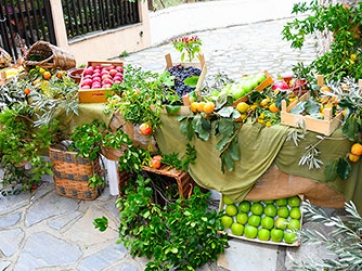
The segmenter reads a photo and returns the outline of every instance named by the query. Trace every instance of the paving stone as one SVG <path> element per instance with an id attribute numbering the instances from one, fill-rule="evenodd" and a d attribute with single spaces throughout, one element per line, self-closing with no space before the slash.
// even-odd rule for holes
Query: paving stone
<path id="1" fill-rule="evenodd" d="M 48 233 L 42 232 L 31 234 L 26 242 L 22 251 L 20 255 L 19 259 L 14 268 L 14 271 L 18 271 L 35 270 L 39 267 L 56 266 L 63 266 L 72 263 L 76 262 L 82 255 L 81 251 L 78 246 L 58 238 Z"/>
<path id="2" fill-rule="evenodd" d="M 71 198 L 63 197 L 58 195 L 54 192 L 47 195 L 40 201 L 34 203 L 28 210 L 26 217 L 26 226 L 30 226 L 46 219 L 72 211 L 74 211 L 78 208 L 78 204 L 77 200 Z M 44 208 L 45 205 L 48 208 Z"/>
<path id="3" fill-rule="evenodd" d="M 6 261 L 1 260 L 0 263 L 0 271 L 4 271 L 8 268 L 6 267 L 9 267 L 11 263 L 12 262 Z"/>
<path id="4" fill-rule="evenodd" d="M 66 215 L 62 216 L 50 221 L 48 224 L 51 228 L 58 230 L 60 230 L 70 222 L 78 218 L 83 215 L 81 212 L 76 211 Z"/>
<path id="5" fill-rule="evenodd" d="M 12 213 L 8 215 L 1 217 L 0 218 L 0 229 L 4 229 L 14 225 L 20 220 L 21 216 L 21 212 L 15 212 L 17 213 Z"/>
<path id="6" fill-rule="evenodd" d="M 101 270 L 111 265 L 120 259 L 124 258 L 127 252 L 123 244 L 119 244 L 121 245 L 115 245 L 108 247 L 105 249 L 100 251 L 93 255 L 88 257 L 81 261 L 79 265 L 77 266 L 79 271 L 92 271 Z"/>
<path id="7" fill-rule="evenodd" d="M 276 269 L 279 250 L 278 246 L 240 240 L 235 238 L 228 241 L 230 246 L 226 249 L 224 254 L 220 255 L 218 262 L 219 266 L 220 266 L 228 270 L 234 271 L 275 271 Z"/>
<path id="8" fill-rule="evenodd" d="M 20 193 L 22 194 L 11 196 L 1 196 L 0 194 L 0 215 L 6 213 L 13 212 L 13 211 L 18 209 L 29 205 L 30 194 L 28 193 Z"/>
<path id="9" fill-rule="evenodd" d="M 118 238 L 118 232 L 116 231 L 118 227 L 113 221 L 113 219 L 109 219 L 109 229 L 104 232 L 101 232 L 93 226 L 93 222 L 95 218 L 101 217 L 105 215 L 102 207 L 97 206 L 95 205 L 90 205 L 85 214 L 82 218 L 78 220 L 74 223 L 72 227 L 64 232 L 64 237 L 68 240 L 83 246 L 91 246 L 96 244 L 100 244 L 113 239 L 115 243 Z"/>
<path id="10" fill-rule="evenodd" d="M 15 230 L 10 230 L 0 231 L 0 241 L 1 239 L 0 246 L 0 251 L 6 256 L 4 257 L 9 257 L 13 255 L 18 251 L 20 243 L 21 243 L 25 235 L 23 231 L 19 229 L 13 229 Z"/>

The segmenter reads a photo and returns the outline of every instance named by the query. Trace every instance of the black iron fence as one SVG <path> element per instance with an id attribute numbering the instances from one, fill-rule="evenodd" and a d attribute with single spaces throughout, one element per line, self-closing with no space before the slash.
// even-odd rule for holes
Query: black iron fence
<path id="1" fill-rule="evenodd" d="M 73 38 L 93 31 L 113 29 L 123 26 L 134 24 L 140 22 L 140 16 L 137 1 L 132 3 L 127 0 L 62 0 L 65 24 L 66 26 L 68 38 Z"/>
<path id="2" fill-rule="evenodd" d="M 8 52 L 15 60 L 22 56 L 26 50 L 28 48 L 34 43 L 39 40 L 44 40 L 56 44 L 51 10 L 50 5 L 50 0 L 0 0 L 0 46 Z"/>
<path id="3" fill-rule="evenodd" d="M 0 0 L 0 46 L 4 49 L 13 57 L 14 61 L 23 56 L 25 52 L 31 45 L 40 40 L 46 41 L 56 45 L 51 6 L 50 0 Z M 137 1 L 132 3 L 127 0 L 62 0 L 64 19 L 68 39 L 71 39 L 95 31 L 103 31 L 133 24 L 140 22 L 140 15 Z"/>

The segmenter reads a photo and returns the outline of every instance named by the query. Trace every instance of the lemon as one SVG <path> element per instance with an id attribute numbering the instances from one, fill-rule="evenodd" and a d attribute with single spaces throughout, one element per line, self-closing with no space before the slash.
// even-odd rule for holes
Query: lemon
<path id="1" fill-rule="evenodd" d="M 238 112 L 242 114 L 247 112 L 248 108 L 249 110 L 249 105 L 247 103 L 243 102 L 242 102 L 238 104 L 237 104 L 236 108 Z"/>

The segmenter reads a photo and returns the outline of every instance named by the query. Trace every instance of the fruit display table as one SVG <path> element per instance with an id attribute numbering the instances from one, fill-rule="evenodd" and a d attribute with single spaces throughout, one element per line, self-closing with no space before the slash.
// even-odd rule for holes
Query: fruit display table
<path id="1" fill-rule="evenodd" d="M 318 142 L 317 133 L 309 132 L 305 133 L 305 139 L 301 140 L 297 146 L 291 141 L 286 140 L 289 132 L 292 128 L 282 125 L 267 127 L 257 124 L 245 124 L 239 135 L 239 144 L 241 151 L 241 159 L 235 163 L 235 171 L 222 173 L 221 168 L 221 162 L 218 151 L 216 149 L 217 138 L 212 137 L 206 142 L 196 139 L 192 142 L 197 152 L 197 159 L 195 164 L 190 166 L 189 173 L 197 184 L 205 188 L 215 190 L 230 196 L 236 202 L 246 199 L 250 200 L 277 199 L 299 194 L 303 194 L 313 204 L 324 207 L 343 208 L 345 201 L 353 200 L 359 210 L 362 210 L 362 204 L 360 200 L 362 192 L 361 169 L 361 161 L 352 165 L 352 171 L 349 179 L 326 183 L 324 175 L 324 166 L 320 169 L 310 169 L 306 166 L 297 165 L 307 146 Z M 161 115 L 162 123 L 155 133 L 157 144 L 162 153 L 177 153 L 184 154 L 186 150 L 187 139 L 179 132 L 179 123 L 176 116 Z M 350 149 L 350 141 L 344 138 L 340 128 L 318 145 L 318 149 L 321 151 L 320 158 L 325 165 L 335 158 L 342 157 Z M 104 114 L 104 104 L 79 104 L 79 116 L 71 116 L 65 117 L 69 130 L 83 122 L 97 118 L 109 125 L 115 116 L 111 114 Z"/>
<path id="2" fill-rule="evenodd" d="M 199 185 L 209 189 L 213 189 L 229 196 L 236 202 L 246 199 L 255 200 L 282 198 L 298 194 L 302 194 L 314 204 L 325 207 L 343 208 L 345 201 L 353 200 L 359 210 L 362 210 L 361 193 L 362 193 L 361 170 L 360 162 L 353 164 L 350 178 L 344 181 L 338 180 L 329 183 L 325 183 L 324 166 L 320 169 L 313 169 L 309 170 L 307 166 L 299 166 L 299 161 L 307 146 L 318 142 L 317 133 L 307 132 L 304 139 L 297 146 L 291 141 L 286 141 L 288 133 L 292 128 L 281 125 L 276 125 L 269 127 L 262 126 L 258 124 L 245 124 L 239 135 L 239 144 L 241 152 L 241 159 L 235 163 L 235 171 L 222 173 L 219 154 L 216 148 L 217 138 L 213 137 L 206 142 L 196 139 L 193 143 L 197 152 L 197 159 L 195 164 L 190 166 L 190 174 Z M 162 124 L 155 134 L 156 140 L 161 151 L 165 153 L 177 152 L 181 154 L 185 153 L 186 139 L 179 131 L 179 123 L 176 116 L 162 115 Z M 325 165 L 334 159 L 345 155 L 350 146 L 350 142 L 342 136 L 341 130 L 337 129 L 333 134 L 318 145 L 318 149 L 321 151 L 320 158 Z"/>

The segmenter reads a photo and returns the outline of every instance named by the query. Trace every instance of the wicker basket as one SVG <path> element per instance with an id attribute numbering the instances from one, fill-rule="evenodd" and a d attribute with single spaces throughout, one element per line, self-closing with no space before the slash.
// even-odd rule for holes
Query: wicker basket
<path id="1" fill-rule="evenodd" d="M 100 174 L 102 170 L 99 159 L 91 162 L 88 158 L 77 157 L 77 152 L 73 152 L 67 151 L 62 145 L 59 144 L 53 145 L 49 148 L 49 156 L 53 164 L 54 180 L 57 194 L 68 197 L 84 200 L 93 200 L 101 195 L 105 186 L 104 184 L 95 188 L 90 187 L 88 181 L 91 176 L 96 174 Z"/>
<path id="2" fill-rule="evenodd" d="M 173 179 L 177 184 L 180 197 L 188 198 L 192 195 L 194 188 L 194 187 L 198 186 L 189 174 L 189 173 L 184 171 L 178 170 L 174 168 L 170 168 L 169 169 L 167 165 L 162 165 L 160 169 L 156 169 L 146 166 L 143 167 L 143 171 L 153 174 L 155 174 Z"/>
<path id="3" fill-rule="evenodd" d="M 27 53 L 24 58 L 24 66 L 28 69 L 33 66 L 39 66 L 46 69 L 51 69 L 54 71 L 57 69 L 68 70 L 72 68 L 76 67 L 76 62 L 74 56 L 66 52 L 60 48 L 47 42 L 43 41 L 38 41 L 30 47 Z"/>

